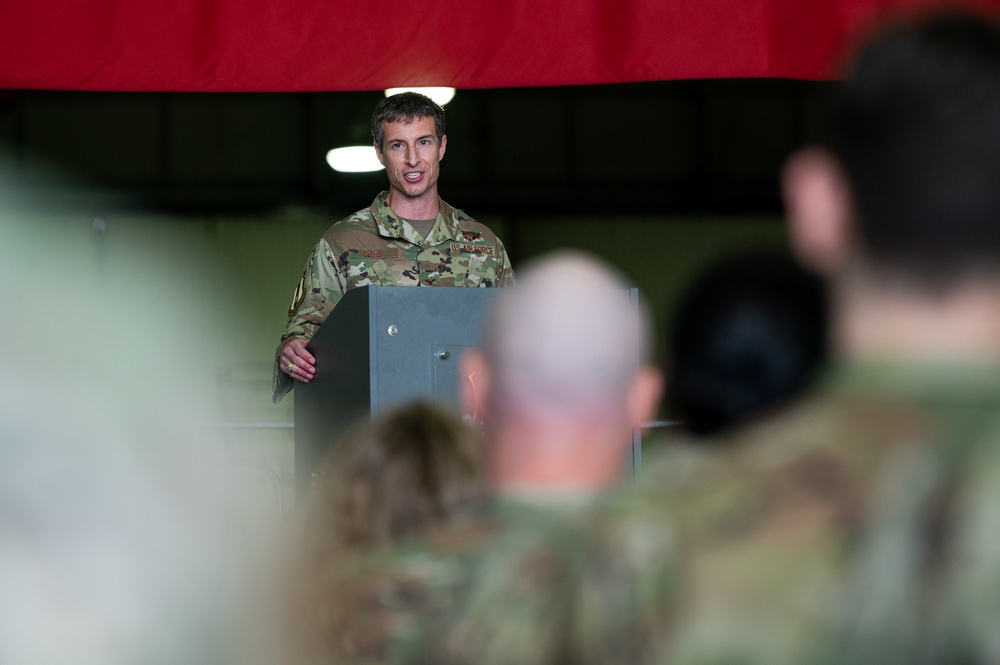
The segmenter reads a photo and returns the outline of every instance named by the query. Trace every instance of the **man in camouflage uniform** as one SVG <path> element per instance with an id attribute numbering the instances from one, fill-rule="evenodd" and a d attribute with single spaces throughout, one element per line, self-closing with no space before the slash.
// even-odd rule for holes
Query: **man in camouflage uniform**
<path id="1" fill-rule="evenodd" d="M 599 637 L 623 624 L 624 616 L 608 622 L 599 610 L 613 589 L 596 584 L 582 592 L 576 582 L 591 565 L 597 542 L 583 525 L 590 510 L 626 476 L 633 428 L 653 415 L 660 396 L 660 372 L 645 363 L 649 321 L 629 298 L 623 282 L 599 262 L 578 253 L 550 257 L 523 271 L 517 287 L 501 294 L 487 320 L 483 354 L 464 358 L 462 375 L 470 377 L 465 409 L 483 422 L 493 499 L 471 516 L 390 551 L 365 551 L 332 567 L 329 578 L 319 581 L 326 602 L 307 620 L 319 620 L 327 647 L 319 661 L 329 663 L 491 663 L 630 662 L 636 642 L 624 640 L 612 651 L 590 646 L 611 643 Z M 642 535 L 650 551 L 663 551 L 658 531 Z"/>
<path id="2" fill-rule="evenodd" d="M 828 274 L 833 291 L 837 361 L 814 391 L 769 417 L 700 444 L 672 446 L 661 460 L 646 466 L 641 483 L 617 508 L 616 530 L 637 536 L 610 540 L 605 550 L 624 572 L 618 592 L 640 596 L 649 578 L 675 580 L 673 610 L 636 616 L 640 626 L 661 623 L 657 629 L 621 632 L 649 639 L 662 663 L 876 663 L 997 662 L 1000 658 L 1000 349 L 1000 30 L 991 20 L 939 14 L 900 22 L 863 49 L 847 76 L 833 113 L 833 139 L 828 150 L 811 149 L 794 156 L 784 174 L 793 243 L 801 258 Z M 632 546 L 657 514 L 678 544 L 677 553 L 648 568 Z"/>
<path id="3" fill-rule="evenodd" d="M 370 206 L 334 224 L 318 241 L 296 288 L 285 329 L 275 356 L 273 398 L 276 403 L 293 387 L 294 380 L 308 382 L 315 376 L 315 359 L 305 346 L 347 290 L 368 285 L 502 287 L 513 285 L 514 275 L 503 244 L 487 227 L 441 200 L 437 191 L 439 165 L 446 148 L 444 110 L 425 96 L 409 92 L 387 97 L 376 106 L 371 122 L 376 154 L 386 169 L 390 189 L 381 193 Z"/>

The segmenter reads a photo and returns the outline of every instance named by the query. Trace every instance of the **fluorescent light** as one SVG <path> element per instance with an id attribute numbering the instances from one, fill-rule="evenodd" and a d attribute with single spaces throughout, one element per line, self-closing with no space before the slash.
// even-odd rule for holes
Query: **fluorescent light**
<path id="1" fill-rule="evenodd" d="M 327 162 L 336 172 L 371 172 L 381 170 L 384 166 L 378 161 L 373 144 L 336 148 L 329 151 L 326 156 Z"/>
<path id="2" fill-rule="evenodd" d="M 449 102 L 455 96 L 456 88 L 446 87 L 402 87 L 398 88 L 391 88 L 384 91 L 387 97 L 398 93 L 410 91 L 422 94 L 430 98 L 439 105 L 443 106 Z"/>

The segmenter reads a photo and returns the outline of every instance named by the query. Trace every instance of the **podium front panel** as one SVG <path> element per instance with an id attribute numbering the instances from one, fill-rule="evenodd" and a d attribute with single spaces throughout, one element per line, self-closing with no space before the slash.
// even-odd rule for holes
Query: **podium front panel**
<path id="1" fill-rule="evenodd" d="M 416 288 L 410 287 L 382 287 L 376 289 L 373 335 L 371 414 L 379 413 L 393 406 L 417 398 L 431 399 L 458 408 L 457 358 L 454 349 L 478 346 L 484 317 L 498 290 L 455 287 Z"/>
<path id="2" fill-rule="evenodd" d="M 368 419 L 389 408 L 419 398 L 433 400 L 455 409 L 459 407 L 457 350 L 478 347 L 484 317 L 499 290 L 492 288 L 437 287 L 393 287 L 367 286 L 347 292 L 307 346 L 317 359 L 317 374 L 311 383 L 295 382 L 294 397 L 296 478 L 301 487 L 334 443 L 354 423 Z"/>

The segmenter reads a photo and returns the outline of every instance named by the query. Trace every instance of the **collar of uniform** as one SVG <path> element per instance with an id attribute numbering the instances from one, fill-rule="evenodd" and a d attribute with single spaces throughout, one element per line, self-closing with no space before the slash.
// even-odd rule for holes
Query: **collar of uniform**
<path id="1" fill-rule="evenodd" d="M 576 519 L 595 509 L 606 501 L 608 496 L 606 492 L 576 490 L 548 491 L 543 490 L 530 492 L 521 490 L 516 492 L 505 492 L 494 495 L 488 503 L 488 510 L 503 517 L 529 521 L 538 520 L 544 521 L 555 518 L 562 519 Z"/>
<path id="2" fill-rule="evenodd" d="M 848 361 L 832 364 L 822 379 L 822 383 L 830 392 L 861 396 L 894 396 L 906 399 L 933 402 L 961 402 L 966 403 L 991 402 L 1000 406 L 1000 364 L 994 361 L 985 360 L 981 362 L 962 362 Z"/>
<path id="3" fill-rule="evenodd" d="M 404 225 L 401 219 L 392 210 L 387 201 L 388 191 L 382 191 L 370 207 L 380 234 L 384 237 L 404 239 L 410 242 L 430 246 L 443 243 L 449 240 L 463 241 L 461 222 L 468 219 L 460 210 L 453 208 L 442 199 L 438 198 L 439 206 L 439 213 L 428 237 L 423 243 L 417 242 L 415 238 L 408 237 L 406 231 L 409 225 Z"/>

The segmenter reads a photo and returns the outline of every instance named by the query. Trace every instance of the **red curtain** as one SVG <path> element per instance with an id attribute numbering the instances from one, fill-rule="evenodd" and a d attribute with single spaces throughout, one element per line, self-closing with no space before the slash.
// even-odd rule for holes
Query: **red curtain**
<path id="1" fill-rule="evenodd" d="M 375 0 L 0 0 L 0 88 L 129 91 L 283 91 L 372 90 L 405 85 L 447 85 L 462 88 L 568 85 L 692 78 L 763 77 L 818 79 L 834 77 L 839 56 L 859 30 L 893 10 L 929 4 L 928 0 L 437 0 L 421 3 Z M 983 0 L 975 4 L 997 6 L 1000 0 Z"/>

